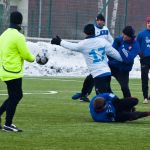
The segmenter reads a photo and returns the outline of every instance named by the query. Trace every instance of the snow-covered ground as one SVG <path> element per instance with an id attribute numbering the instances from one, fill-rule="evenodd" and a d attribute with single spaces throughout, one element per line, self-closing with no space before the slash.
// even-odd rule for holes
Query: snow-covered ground
<path id="1" fill-rule="evenodd" d="M 27 42 L 29 47 L 29 48 L 34 55 L 36 55 L 43 49 L 48 50 L 49 59 L 48 63 L 44 65 L 40 65 L 36 63 L 37 62 L 31 63 L 25 62 L 25 75 L 28 76 L 71 76 L 76 77 L 85 76 L 88 74 L 89 74 L 83 55 L 81 53 L 72 51 L 61 47 L 56 45 L 51 45 L 50 43 L 46 42 L 39 42 L 35 43 L 31 42 Z M 130 73 L 130 77 L 135 78 L 140 78 L 140 64 L 138 56 L 135 60 L 133 68 L 131 72 Z"/>

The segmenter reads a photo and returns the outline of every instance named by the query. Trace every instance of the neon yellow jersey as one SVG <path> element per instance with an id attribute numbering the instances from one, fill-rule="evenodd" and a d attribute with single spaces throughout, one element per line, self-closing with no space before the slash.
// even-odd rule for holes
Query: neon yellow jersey
<path id="1" fill-rule="evenodd" d="M 12 28 L 8 28 L 7 30 L 3 32 L 3 33 L 0 37 L 0 76 L 1 80 L 6 81 L 23 77 L 24 69 L 24 60 L 29 61 L 27 62 L 32 62 L 35 60 L 35 56 L 31 54 L 31 53 L 28 48 L 26 42 L 24 35 L 22 34 L 17 30 Z"/>

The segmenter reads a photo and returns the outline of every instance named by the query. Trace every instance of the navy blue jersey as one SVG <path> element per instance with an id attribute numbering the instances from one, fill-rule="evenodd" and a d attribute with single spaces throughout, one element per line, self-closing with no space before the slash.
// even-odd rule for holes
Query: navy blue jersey
<path id="1" fill-rule="evenodd" d="M 95 122 L 111 122 L 115 121 L 115 116 L 116 114 L 115 107 L 114 107 L 112 102 L 117 98 L 114 94 L 110 93 L 102 93 L 104 94 L 100 94 L 92 98 L 91 102 L 90 100 L 90 104 L 89 106 L 90 112 L 92 117 Z M 105 100 L 105 105 L 104 109 L 100 112 L 96 112 L 94 109 L 94 104 L 95 100 L 99 97 L 103 97 Z M 111 112 L 111 116 L 109 115 Z"/>
<path id="2" fill-rule="evenodd" d="M 123 60 L 123 62 L 120 62 L 110 57 L 109 58 L 109 63 L 110 67 L 113 67 L 119 70 L 120 71 L 131 71 L 134 61 L 134 59 L 138 54 L 140 50 L 140 48 L 138 42 L 134 39 L 131 41 L 124 41 L 122 36 L 118 37 L 114 40 L 113 46 L 120 54 Z"/>
<path id="3" fill-rule="evenodd" d="M 140 46 L 140 49 L 141 57 L 145 57 L 150 56 L 150 30 L 145 29 L 145 30 L 139 33 L 137 37 L 137 40 Z"/>

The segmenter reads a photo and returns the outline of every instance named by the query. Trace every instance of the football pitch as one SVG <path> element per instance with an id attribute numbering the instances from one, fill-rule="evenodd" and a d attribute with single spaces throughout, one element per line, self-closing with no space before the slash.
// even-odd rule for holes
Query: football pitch
<path id="1" fill-rule="evenodd" d="M 38 77 L 38 78 L 25 77 L 23 80 L 23 86 L 24 96 L 18 106 L 14 119 L 14 124 L 23 129 L 23 133 L 11 133 L 0 131 L 0 150 L 150 150 L 150 117 L 140 119 L 132 122 L 120 123 L 97 123 L 93 122 L 89 112 L 88 103 L 72 100 L 71 97 L 74 93 L 80 91 L 84 78 L 46 78 L 42 78 Z M 132 96 L 138 97 L 140 101 L 137 107 L 137 109 L 142 111 L 146 110 L 150 110 L 150 104 L 142 104 L 143 99 L 141 89 L 141 83 L 140 79 L 130 79 L 130 87 Z M 7 99 L 7 94 L 6 87 L 4 83 L 0 81 L 0 106 L 6 97 Z M 119 86 L 115 80 L 112 80 L 112 88 L 115 94 L 122 98 L 122 93 Z M 2 125 L 4 124 L 5 118 L 5 113 L 2 117 Z M 90 97 L 94 96 L 94 89 Z"/>

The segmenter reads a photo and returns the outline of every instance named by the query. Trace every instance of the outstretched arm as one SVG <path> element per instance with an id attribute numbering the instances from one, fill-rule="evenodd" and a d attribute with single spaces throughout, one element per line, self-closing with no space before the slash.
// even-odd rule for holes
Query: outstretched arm
<path id="1" fill-rule="evenodd" d="M 62 47 L 76 51 L 80 51 L 79 52 L 81 51 L 80 44 L 78 43 L 74 43 L 62 40 L 60 44 Z"/>
<path id="2" fill-rule="evenodd" d="M 122 62 L 123 60 L 121 56 L 117 50 L 110 45 L 112 44 L 106 43 L 106 54 L 111 57 L 117 60 Z"/>
<path id="3" fill-rule="evenodd" d="M 76 51 L 81 51 L 80 41 L 79 43 L 75 43 L 64 41 L 66 40 L 60 40 L 62 39 L 58 36 L 57 36 L 51 40 L 51 44 L 59 45 L 65 48 Z"/>

